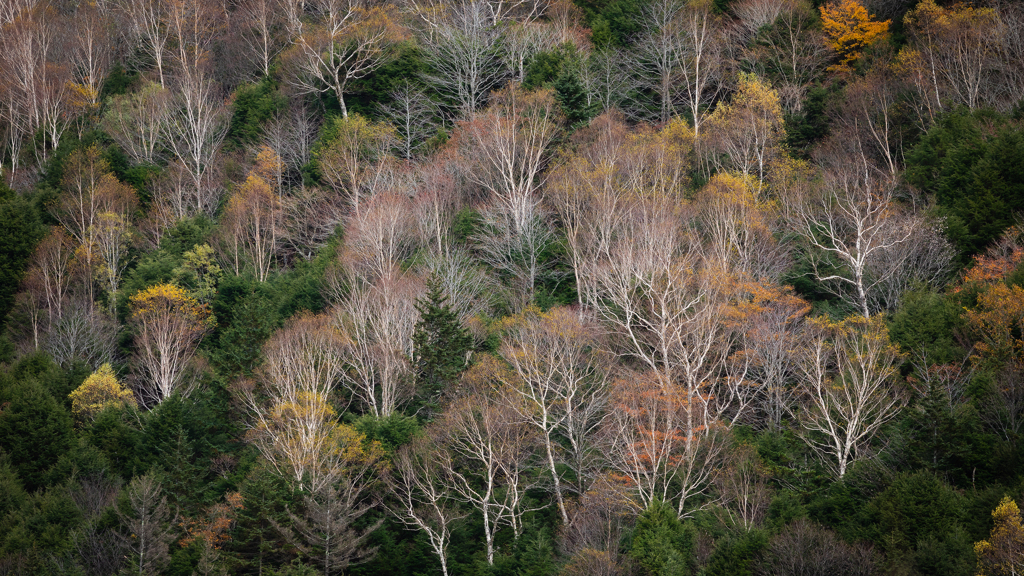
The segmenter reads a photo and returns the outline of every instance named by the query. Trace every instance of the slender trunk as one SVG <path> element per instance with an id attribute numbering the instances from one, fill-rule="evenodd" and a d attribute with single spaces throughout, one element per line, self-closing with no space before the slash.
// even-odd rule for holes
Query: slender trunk
<path id="1" fill-rule="evenodd" d="M 552 442 L 550 436 L 550 432 L 545 430 L 545 447 L 547 456 L 554 483 L 556 497 L 559 509 L 564 523 L 568 524 L 569 521 L 561 489 L 561 485 L 559 476 L 557 472 L 555 462 L 553 457 Z"/>

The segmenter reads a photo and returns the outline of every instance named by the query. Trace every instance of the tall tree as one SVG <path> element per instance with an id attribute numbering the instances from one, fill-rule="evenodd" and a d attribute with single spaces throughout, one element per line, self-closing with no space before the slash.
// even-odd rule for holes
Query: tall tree
<path id="1" fill-rule="evenodd" d="M 161 573 L 169 561 L 168 548 L 175 535 L 170 527 L 172 520 L 161 484 L 151 475 L 145 475 L 134 478 L 127 488 L 125 500 L 116 511 L 127 532 L 123 536 L 131 553 L 131 573 L 140 576 L 154 576 Z"/>
<path id="2" fill-rule="evenodd" d="M 992 513 L 994 524 L 989 540 L 982 540 L 973 547 L 978 557 L 978 575 L 983 576 L 992 576 L 1015 575 L 1024 571 L 1024 527 L 1022 523 L 1020 510 L 1014 501 L 1005 495 Z"/>
<path id="3" fill-rule="evenodd" d="M 803 438 L 822 458 L 826 466 L 840 479 L 844 476 L 852 463 L 866 456 L 870 442 L 884 425 L 896 417 L 907 401 L 907 393 L 894 381 L 898 362 L 903 357 L 897 346 L 890 342 L 884 319 L 880 315 L 871 318 L 853 317 L 839 323 L 821 322 L 801 361 L 800 372 L 806 403 L 803 414 L 804 430 Z"/>
<path id="4" fill-rule="evenodd" d="M 195 381 L 189 379 L 188 371 L 200 340 L 212 327 L 214 323 L 209 307 L 198 303 L 182 289 L 168 284 L 160 284 L 142 291 L 131 297 L 131 313 L 129 321 L 135 332 L 136 353 L 135 358 L 139 391 L 144 403 L 151 406 L 161 402 L 176 392 L 186 397 L 191 391 Z"/>
<path id="5" fill-rule="evenodd" d="M 303 314 L 295 318 L 272 336 L 263 349 L 265 361 L 259 373 L 260 388 L 247 381 L 240 389 L 240 395 L 251 419 L 247 437 L 276 472 L 286 478 L 297 487 L 314 493 L 328 489 L 342 472 L 346 461 L 346 449 L 353 440 L 352 430 L 337 423 L 336 414 L 328 400 L 344 367 L 341 354 L 342 340 L 327 316 Z"/>
<path id="6" fill-rule="evenodd" d="M 338 100 L 344 118 L 349 118 L 345 97 L 350 90 L 350 83 L 365 77 L 395 57 L 397 53 L 397 43 L 405 36 L 389 4 L 374 5 L 356 0 L 317 0 L 314 5 L 320 20 L 308 25 L 299 23 L 299 32 L 293 47 L 284 57 L 291 65 L 291 80 L 298 90 L 308 93 L 332 93 Z"/>
<path id="7" fill-rule="evenodd" d="M 413 346 L 413 360 L 418 389 L 430 398 L 435 398 L 455 383 L 468 364 L 468 357 L 472 349 L 473 342 L 471 336 L 462 324 L 459 317 L 452 309 L 438 279 L 434 277 L 427 282 L 427 293 L 416 301 L 416 310 L 419 315 L 412 338 Z"/>

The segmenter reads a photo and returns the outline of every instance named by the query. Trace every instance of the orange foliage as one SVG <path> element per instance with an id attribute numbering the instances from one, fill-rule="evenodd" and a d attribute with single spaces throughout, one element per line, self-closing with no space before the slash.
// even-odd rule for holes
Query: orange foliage
<path id="1" fill-rule="evenodd" d="M 181 521 L 181 525 L 185 532 L 185 536 L 179 541 L 182 548 L 190 546 L 194 542 L 199 541 L 215 549 L 220 549 L 223 545 L 231 540 L 229 532 L 233 528 L 236 517 L 239 511 L 244 508 L 242 495 L 238 492 L 230 492 L 225 495 L 225 501 L 212 506 L 207 512 L 206 518 L 185 518 Z"/>
<path id="2" fill-rule="evenodd" d="M 863 49 L 887 34 L 890 21 L 873 21 L 866 8 L 856 0 L 839 0 L 820 7 L 823 28 L 829 39 L 829 45 L 840 55 L 840 64 L 836 69 L 844 69 L 861 57 Z"/>
<path id="3" fill-rule="evenodd" d="M 1024 259 L 1024 248 L 1017 243 L 1017 239 L 1021 236 L 1021 231 L 1016 227 L 1011 227 L 997 244 L 987 251 L 985 255 L 976 256 L 972 267 L 967 272 L 964 279 L 964 283 L 989 283 L 1003 279 L 1007 274 L 1019 266 Z"/>

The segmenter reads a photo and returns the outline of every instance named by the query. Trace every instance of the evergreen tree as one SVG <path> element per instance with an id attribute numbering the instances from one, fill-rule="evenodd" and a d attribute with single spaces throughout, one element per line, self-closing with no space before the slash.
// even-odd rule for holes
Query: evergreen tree
<path id="1" fill-rule="evenodd" d="M 34 378 L 15 382 L 5 378 L 6 382 L 0 381 L 0 449 L 9 455 L 11 464 L 16 468 L 26 490 L 34 491 L 44 486 L 46 471 L 64 454 L 70 449 L 73 439 L 72 420 L 70 415 Z"/>
<path id="2" fill-rule="evenodd" d="M 637 518 L 630 555 L 642 569 L 643 573 L 652 576 L 683 576 L 690 573 L 695 537 L 693 527 L 681 522 L 671 505 L 656 500 Z"/>
<path id="3" fill-rule="evenodd" d="M 43 234 L 36 212 L 28 201 L 18 196 L 5 185 L 0 182 L 0 329 L 4 326 L 8 313 L 13 305 L 15 295 L 23 278 L 30 255 Z"/>
<path id="4" fill-rule="evenodd" d="M 447 298 L 435 278 L 429 282 L 427 295 L 417 301 L 416 308 L 420 315 L 413 337 L 415 366 L 417 373 L 417 385 L 419 392 L 428 398 L 435 397 L 460 375 L 467 365 L 467 356 L 472 347 L 472 337 L 461 324 L 457 315 L 448 304 Z"/>

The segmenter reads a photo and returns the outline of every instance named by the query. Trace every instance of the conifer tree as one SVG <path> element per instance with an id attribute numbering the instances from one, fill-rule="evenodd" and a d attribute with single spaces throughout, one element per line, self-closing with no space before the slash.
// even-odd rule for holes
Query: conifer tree
<path id="1" fill-rule="evenodd" d="M 417 300 L 416 309 L 421 314 L 413 335 L 414 362 L 417 373 L 417 388 L 428 397 L 434 397 L 458 377 L 468 364 L 467 356 L 472 347 L 472 337 L 461 324 L 457 315 L 451 308 L 439 282 L 435 278 L 428 282 L 428 292 L 425 297 Z"/>

